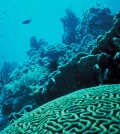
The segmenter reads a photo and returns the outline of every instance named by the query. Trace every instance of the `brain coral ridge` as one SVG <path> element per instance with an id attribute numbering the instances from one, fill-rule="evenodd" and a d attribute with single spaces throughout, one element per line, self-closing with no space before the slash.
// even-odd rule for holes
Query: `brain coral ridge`
<path id="1" fill-rule="evenodd" d="M 120 85 L 118 84 L 114 84 L 112 85 L 106 85 L 88 88 L 80 90 L 54 100 L 43 105 L 34 110 L 26 115 L 25 115 L 17 120 L 3 131 L 1 134 L 25 134 L 23 133 L 30 134 L 99 134 L 97 133 L 104 134 L 120 134 Z"/>

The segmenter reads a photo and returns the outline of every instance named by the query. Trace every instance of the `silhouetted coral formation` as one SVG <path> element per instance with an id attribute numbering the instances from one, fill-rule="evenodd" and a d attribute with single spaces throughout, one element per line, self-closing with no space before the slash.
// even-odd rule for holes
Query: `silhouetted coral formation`
<path id="1" fill-rule="evenodd" d="M 96 41 L 95 41 L 98 36 L 100 35 L 104 35 L 106 31 L 110 30 L 110 29 L 113 25 L 113 19 L 114 17 L 109 8 L 105 6 L 102 4 L 95 4 L 97 5 L 93 6 L 83 14 L 83 17 L 80 23 L 77 28 L 77 37 L 79 40 L 81 47 L 82 51 L 90 52 L 92 48 L 93 48 Z"/>
<path id="2" fill-rule="evenodd" d="M 113 28 L 109 29 L 111 30 L 109 31 L 103 36 L 99 36 L 97 40 L 97 46 L 101 53 L 99 57 L 98 58 L 98 64 L 101 82 L 102 84 L 109 83 L 119 83 L 120 81 L 119 74 L 120 76 L 120 70 L 119 59 L 120 43 L 120 35 L 119 37 L 120 29 L 120 12 L 115 16 Z"/>
<path id="3" fill-rule="evenodd" d="M 79 22 L 79 18 L 77 17 L 76 16 L 73 12 L 71 8 L 67 8 L 66 11 L 66 16 L 63 18 L 61 18 L 61 22 L 63 23 L 64 31 L 64 33 L 62 37 L 62 42 L 67 45 L 70 45 L 72 43 L 76 43 L 77 41 L 76 37 L 77 33 L 76 29 Z"/>

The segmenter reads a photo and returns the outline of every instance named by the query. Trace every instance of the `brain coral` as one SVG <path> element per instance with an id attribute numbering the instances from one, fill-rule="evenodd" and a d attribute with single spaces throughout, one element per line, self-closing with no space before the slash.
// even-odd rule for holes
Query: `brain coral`
<path id="1" fill-rule="evenodd" d="M 30 134 L 99 134 L 97 133 L 104 134 L 109 134 L 107 133 L 116 134 L 120 134 L 120 85 L 115 84 L 113 85 L 107 85 L 89 88 L 83 89 L 75 92 L 54 100 L 45 104 L 41 106 L 29 113 L 29 114 L 25 115 L 17 120 L 3 131 L 1 134 L 25 134 L 23 133 Z"/>

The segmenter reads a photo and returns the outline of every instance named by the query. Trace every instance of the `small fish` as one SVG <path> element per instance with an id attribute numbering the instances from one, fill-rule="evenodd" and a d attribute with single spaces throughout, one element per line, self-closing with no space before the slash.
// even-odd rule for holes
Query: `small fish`
<path id="1" fill-rule="evenodd" d="M 32 21 L 28 19 L 29 20 L 25 20 L 21 23 L 24 24 L 28 24 Z"/>

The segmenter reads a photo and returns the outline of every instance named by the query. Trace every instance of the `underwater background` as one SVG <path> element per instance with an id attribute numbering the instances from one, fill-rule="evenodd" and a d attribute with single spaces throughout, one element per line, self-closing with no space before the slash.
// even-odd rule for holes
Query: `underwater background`
<path id="1" fill-rule="evenodd" d="M 6 61 L 23 61 L 27 59 L 26 52 L 29 48 L 29 40 L 31 36 L 35 36 L 39 39 L 40 38 L 44 38 L 51 44 L 57 43 L 61 43 L 61 37 L 63 33 L 63 29 L 62 25 L 60 21 L 60 18 L 64 16 L 66 8 L 70 7 L 71 6 L 76 15 L 80 18 L 82 17 L 83 13 L 86 10 L 90 7 L 97 2 L 102 3 L 103 3 L 107 6 L 115 13 L 119 11 L 119 0 L 113 1 L 114 0 L 107 1 L 109 0 L 100 0 L 102 1 L 92 0 L 94 1 L 88 0 L 83 1 L 75 0 L 69 0 L 63 1 L 57 0 L 59 1 L 51 0 L 42 0 L 38 1 L 28 0 L 20 0 L 22 1 L 14 0 L 1 0 L 0 3 L 0 26 L 1 24 L 0 33 L 0 44 L 1 50 L 0 48 L 1 55 L 3 55 Z M 22 25 L 22 21 L 27 20 L 25 19 L 30 19 L 32 20 L 30 24 L 28 25 Z"/>
<path id="2" fill-rule="evenodd" d="M 110 133 L 120 134 L 120 50 L 120 0 L 106 0 L 86 0 L 82 1 L 78 0 L 9 0 L 0 0 L 0 130 L 0 134 L 12 134 L 31 133 L 42 134 L 46 133 L 53 134 L 63 134 Z"/>

